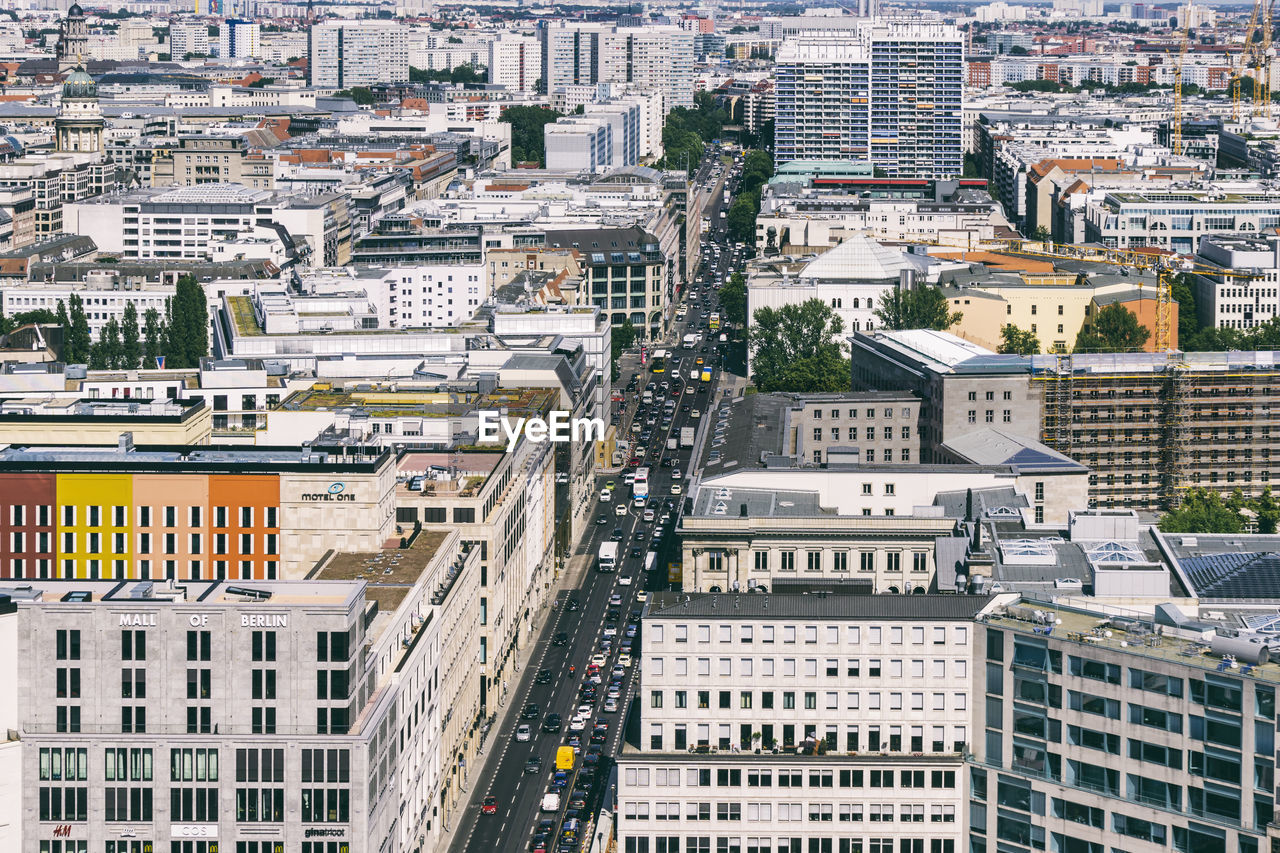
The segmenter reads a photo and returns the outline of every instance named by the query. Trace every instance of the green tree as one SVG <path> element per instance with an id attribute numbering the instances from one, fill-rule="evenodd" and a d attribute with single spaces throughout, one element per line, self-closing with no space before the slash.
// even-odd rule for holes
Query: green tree
<path id="1" fill-rule="evenodd" d="M 366 87 L 355 86 L 348 89 L 340 90 L 335 92 L 335 96 L 343 96 L 348 97 L 358 105 L 365 106 L 373 105 L 375 101 L 374 95 L 370 89 Z"/>
<path id="2" fill-rule="evenodd" d="M 7 333 L 23 326 L 31 324 L 61 324 L 62 320 L 56 313 L 47 309 L 42 308 L 18 313 L 9 318 L 5 318 L 0 314 L 0 332 Z"/>
<path id="3" fill-rule="evenodd" d="M 158 365 L 157 357 L 164 355 L 165 340 L 166 336 L 159 312 L 154 308 L 149 308 L 144 314 L 144 326 L 143 369 L 155 369 Z"/>
<path id="4" fill-rule="evenodd" d="M 637 335 L 637 331 L 628 316 L 622 324 L 612 330 L 611 339 L 611 354 L 612 378 L 617 380 L 619 373 L 617 363 L 622 353 L 634 345 Z"/>
<path id="5" fill-rule="evenodd" d="M 754 244 L 756 218 L 758 210 L 758 201 L 753 193 L 739 194 L 732 203 L 727 214 L 726 221 L 730 239 L 734 241 Z"/>
<path id="6" fill-rule="evenodd" d="M 748 297 L 745 279 L 741 273 L 734 272 L 719 293 L 719 302 L 722 315 L 727 322 L 739 328 L 744 328 L 746 323 L 748 306 Z"/>
<path id="7" fill-rule="evenodd" d="M 1001 331 L 1001 343 L 998 348 L 999 353 L 1023 355 L 1034 355 L 1040 352 L 1041 347 L 1038 337 L 1035 333 L 1023 330 L 1012 324 L 1006 324 Z"/>
<path id="8" fill-rule="evenodd" d="M 928 286 L 906 289 L 896 286 L 882 293 L 875 313 L 882 327 L 892 330 L 917 329 L 929 329 L 944 331 L 960 321 L 964 315 L 960 312 L 951 312 L 946 298 L 941 289 L 935 286 Z"/>
<path id="9" fill-rule="evenodd" d="M 1140 324 L 1135 314 L 1119 302 L 1109 304 L 1098 311 L 1090 324 L 1080 330 L 1075 345 L 1075 352 L 1124 352 L 1140 350 L 1150 337 L 1150 331 Z"/>
<path id="10" fill-rule="evenodd" d="M 94 343 L 91 347 L 89 362 L 90 369 L 103 370 L 118 369 L 121 365 L 121 356 L 122 344 L 119 324 L 114 316 L 107 321 L 100 333 L 98 342 Z"/>
<path id="11" fill-rule="evenodd" d="M 754 313 L 750 342 L 752 357 L 752 380 L 760 391 L 830 392 L 847 390 L 850 382 L 849 361 L 843 355 L 843 322 L 830 306 L 820 299 L 810 299 L 803 303 L 787 305 L 777 309 L 764 307 Z"/>
<path id="12" fill-rule="evenodd" d="M 1049 229 L 1045 226 L 1039 225 L 1031 232 L 1030 239 L 1040 242 L 1046 242 L 1052 240 L 1052 235 Z"/>
<path id="13" fill-rule="evenodd" d="M 170 333 L 169 359 L 173 363 L 166 363 L 166 367 L 181 368 L 193 368 L 198 366 L 199 359 L 208 354 L 208 315 L 206 297 L 203 289 L 193 276 L 186 275 L 179 278 L 172 302 L 172 319 L 169 325 Z"/>
<path id="14" fill-rule="evenodd" d="M 1193 284 L 1193 275 L 1185 273 L 1180 273 L 1171 277 L 1170 281 L 1171 299 L 1178 304 L 1178 339 L 1179 345 L 1183 350 L 1187 349 L 1187 342 L 1193 339 L 1199 329 L 1197 301 Z"/>
<path id="15" fill-rule="evenodd" d="M 136 369 L 139 365 L 142 353 L 138 317 L 136 306 L 133 302 L 128 302 L 125 307 L 120 327 L 121 346 L 120 353 L 120 366 L 124 369 Z"/>
<path id="16" fill-rule="evenodd" d="M 1165 514 L 1159 521 L 1159 530 L 1168 533 L 1240 533 L 1244 526 L 1244 519 L 1238 511 L 1231 508 L 1219 493 L 1205 489 L 1191 489 L 1184 495 L 1179 507 Z"/>
<path id="17" fill-rule="evenodd" d="M 774 175 L 773 159 L 766 153 L 758 150 L 748 152 L 744 159 L 740 188 L 742 192 L 756 192 Z"/>
<path id="18" fill-rule="evenodd" d="M 1269 486 L 1259 497 L 1253 499 L 1251 507 L 1256 514 L 1257 529 L 1258 533 L 1270 535 L 1275 534 L 1280 523 L 1280 501 L 1276 500 Z"/>
<path id="19" fill-rule="evenodd" d="M 82 300 L 78 294 L 72 293 L 69 300 L 70 304 L 69 313 L 69 330 L 65 346 L 67 353 L 66 362 L 76 364 L 87 363 L 90 357 L 92 338 Z"/>
<path id="20" fill-rule="evenodd" d="M 526 106 L 512 106 L 503 112 L 500 120 L 512 125 L 511 155 L 513 163 L 531 162 L 541 165 L 545 164 L 545 154 L 544 131 L 545 126 L 561 117 L 559 112 L 544 107 Z"/>

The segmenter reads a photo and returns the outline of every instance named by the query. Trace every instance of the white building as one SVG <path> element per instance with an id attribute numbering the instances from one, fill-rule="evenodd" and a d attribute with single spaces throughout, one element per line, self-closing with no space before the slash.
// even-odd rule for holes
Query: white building
<path id="1" fill-rule="evenodd" d="M 557 21 L 541 28 L 542 76 L 548 93 L 569 85 L 588 85 L 605 82 L 628 83 L 656 88 L 663 93 L 667 110 L 674 106 L 692 107 L 694 90 L 694 35 L 675 26 L 622 27 L 561 21 Z"/>
<path id="2" fill-rule="evenodd" d="M 206 56 L 210 55 L 210 45 L 207 25 L 202 21 L 180 21 L 176 20 L 171 22 L 169 26 L 170 42 L 170 53 L 173 60 L 181 60 L 188 54 Z"/>
<path id="3" fill-rule="evenodd" d="M 984 596 L 889 596 L 658 593 L 643 621 L 640 658 L 640 748 L 626 748 L 618 761 L 618 841 L 623 853 L 653 853 L 672 850 L 958 853 L 967 834 L 965 760 L 972 734 L 973 620 L 992 600 Z"/>
<path id="4" fill-rule="evenodd" d="M 612 168 L 619 168 L 639 164 L 642 106 L 638 103 L 626 100 L 617 100 L 604 103 L 588 104 L 584 106 L 584 114 L 588 117 L 606 122 L 611 126 L 612 152 L 608 165 Z"/>
<path id="5" fill-rule="evenodd" d="M 221 26 L 219 32 L 219 56 L 224 59 L 255 58 L 260 56 L 260 26 L 255 22 L 228 18 Z"/>
<path id="6" fill-rule="evenodd" d="M 1210 234 L 1202 237 L 1199 245 L 1198 266 L 1202 268 L 1220 267 L 1227 271 L 1252 274 L 1248 276 L 1215 275 L 1206 273 L 1193 276 L 1199 324 L 1219 328 L 1249 329 L 1266 323 L 1280 315 L 1280 240 L 1272 236 L 1245 234 Z"/>
<path id="7" fill-rule="evenodd" d="M 534 92 L 540 75 L 540 53 L 537 38 L 513 33 L 502 33 L 489 43 L 488 60 L 488 81 L 492 84 L 503 85 L 509 89 L 529 93 Z"/>
<path id="8" fill-rule="evenodd" d="M 326 22 L 312 27 L 309 36 L 309 72 L 311 86 L 343 89 L 355 86 L 368 86 L 380 82 L 406 82 L 409 77 L 408 29 L 391 21 L 355 21 Z"/>
<path id="9" fill-rule="evenodd" d="M 360 310 L 372 309 L 378 328 L 450 328 L 470 319 L 489 298 L 488 269 L 484 264 L 442 266 L 408 266 L 391 269 L 352 267 L 319 270 L 302 275 L 300 282 L 302 297 L 295 297 L 293 316 L 299 318 L 312 314 L 332 314 L 343 299 L 354 299 Z M 332 306 L 324 307 L 329 300 L 335 301 Z M 268 331 L 279 331 L 269 326 Z"/>
<path id="10" fill-rule="evenodd" d="M 544 140 L 547 168 L 567 171 L 576 170 L 599 171 L 608 168 L 613 159 L 613 145 L 612 128 L 609 122 L 580 116 L 562 118 L 544 126 Z"/>
<path id="11" fill-rule="evenodd" d="M 69 307 L 71 294 L 76 294 L 82 299 L 92 338 L 96 341 L 103 327 L 113 318 L 120 324 L 128 304 L 134 305 L 141 328 L 147 310 L 154 309 L 163 317 L 166 302 L 176 294 L 176 287 L 173 283 L 136 285 L 129 289 L 121 289 L 118 278 L 104 273 L 90 274 L 84 283 L 7 280 L 0 288 L 0 311 L 9 316 L 19 313 L 42 309 L 56 312 L 59 302 Z"/>

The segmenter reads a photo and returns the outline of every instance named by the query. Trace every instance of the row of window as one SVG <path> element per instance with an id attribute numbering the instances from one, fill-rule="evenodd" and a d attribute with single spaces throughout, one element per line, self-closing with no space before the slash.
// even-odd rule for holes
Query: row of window
<path id="1" fill-rule="evenodd" d="M 948 641 L 948 626 L 888 626 L 866 626 L 865 641 L 861 625 L 827 625 L 820 631 L 817 625 L 762 625 L 721 623 L 715 626 L 714 634 L 717 643 L 751 644 L 758 636 L 762 643 L 769 644 L 778 641 L 784 644 L 817 644 L 820 637 L 826 645 L 905 645 L 946 645 Z M 646 627 L 653 644 L 663 643 L 669 626 L 672 640 L 677 643 L 689 642 L 691 625 L 656 621 Z M 950 628 L 950 645 L 967 647 L 969 629 L 968 625 L 955 625 Z M 699 624 L 692 626 L 696 643 L 703 644 L 712 642 L 713 625 Z"/>
<path id="2" fill-rule="evenodd" d="M 837 572 L 849 572 L 850 550 L 835 550 L 828 552 L 817 550 L 806 550 L 805 570 L 812 572 L 820 572 L 825 570 L 826 554 L 830 554 L 830 570 Z M 891 550 L 883 552 L 883 570 L 887 572 L 902 572 L 904 551 Z M 877 572 L 878 551 L 858 551 L 858 571 L 863 572 Z M 930 553 L 926 551 L 912 551 L 911 555 L 911 571 L 915 573 L 927 573 L 930 569 Z M 776 551 L 779 559 L 778 572 L 796 572 L 797 551 L 791 550 Z M 752 568 L 756 571 L 771 571 L 771 551 L 755 550 L 752 554 Z M 708 571 L 726 571 L 722 551 L 708 551 Z M 885 509 L 885 515 L 893 515 L 893 509 Z M 862 514 L 870 515 L 872 510 L 866 509 Z"/>
<path id="3" fill-rule="evenodd" d="M 828 432 L 830 441 L 841 441 L 842 432 L 840 427 L 829 427 Z M 824 441 L 824 431 L 822 427 L 814 427 L 812 431 L 813 441 Z M 877 437 L 875 427 L 866 427 L 864 432 L 866 441 L 875 441 Z M 882 431 L 883 441 L 894 441 L 893 427 L 883 427 Z M 900 428 L 900 436 L 902 440 L 910 440 L 911 427 L 904 426 Z M 847 433 L 848 440 L 854 441 L 858 440 L 857 427 L 849 427 Z"/>
<path id="4" fill-rule="evenodd" d="M 956 785 L 956 770 L 884 769 L 869 770 L 859 769 L 817 769 L 806 771 L 791 769 L 761 769 L 717 768 L 714 772 L 709 768 L 666 768 L 626 767 L 622 772 L 626 787 L 648 787 L 652 778 L 656 787 L 688 786 L 693 787 L 742 787 L 773 787 L 775 780 L 779 788 L 800 788 L 806 785 L 811 788 L 888 788 L 921 789 L 927 787 L 939 789 L 953 789 Z"/>
<path id="5" fill-rule="evenodd" d="M 682 819 L 690 821 L 726 821 L 769 822 L 773 821 L 848 822 L 892 822 L 896 819 L 902 823 L 924 822 L 927 816 L 934 823 L 954 823 L 956 818 L 955 805 L 932 804 L 928 809 L 924 804 L 861 803 L 789 803 L 783 802 L 739 803 L 682 802 L 664 802 L 630 801 L 623 804 L 624 819 L 632 820 L 678 821 Z"/>
<path id="6" fill-rule="evenodd" d="M 894 838 L 831 837 L 726 837 L 662 835 L 652 836 L 627 834 L 622 843 L 623 853 L 718 853 L 927 853 L 955 853 L 955 840 L 948 838 L 898 838 L 896 846 Z"/>
<path id="7" fill-rule="evenodd" d="M 904 406 L 901 410 L 901 419 L 914 420 L 913 409 Z M 813 420 L 820 420 L 824 418 L 823 409 L 817 408 L 810 411 L 810 415 Z M 850 407 L 847 411 L 847 419 L 857 421 L 859 409 Z M 894 419 L 895 408 L 886 407 L 882 410 L 884 419 Z M 828 411 L 831 420 L 841 419 L 841 409 L 833 408 Z M 877 409 L 869 406 L 865 411 L 865 419 L 875 419 Z M 904 427 L 904 431 L 910 428 Z M 909 437 L 905 433 L 904 438 Z M 891 429 L 889 426 L 884 429 Z M 854 308 L 858 307 L 855 303 Z"/>
<path id="8" fill-rule="evenodd" d="M 862 700 L 863 694 L 856 691 L 845 691 L 843 704 L 840 691 L 806 691 L 801 694 L 804 710 L 839 710 L 948 711 L 947 694 L 942 692 L 927 694 L 923 692 L 867 692 L 865 706 Z M 733 690 L 716 690 L 716 708 L 721 709 L 753 709 L 758 697 L 760 709 L 775 709 L 775 691 L 737 691 L 736 703 Z M 693 691 L 697 709 L 711 709 L 713 690 Z M 797 693 L 793 691 L 780 691 L 782 710 L 796 710 Z M 967 693 L 957 692 L 952 694 L 950 709 L 960 711 L 967 710 Z M 688 709 L 689 691 L 673 691 L 673 708 Z M 665 699 L 663 691 L 655 690 L 650 692 L 650 708 L 663 708 Z"/>
<path id="9" fill-rule="evenodd" d="M 64 531 L 59 540 L 55 540 L 50 532 L 29 533 L 12 531 L 9 536 L 10 553 L 25 553 L 31 545 L 31 554 L 52 554 L 54 541 L 58 541 L 60 554 L 129 554 L 129 535 L 125 533 L 108 533 L 90 532 L 78 535 L 74 532 Z M 249 532 L 240 534 L 238 540 L 229 538 L 227 533 L 212 534 L 213 555 L 230 555 L 229 544 L 238 542 L 237 553 L 241 555 L 255 555 L 255 539 L 261 542 L 262 554 L 276 557 L 279 553 L 279 534 L 269 533 L 257 537 Z M 136 540 L 136 554 L 179 554 L 177 534 L 170 533 L 154 536 L 150 533 L 137 533 Z M 183 553 L 202 554 L 207 541 L 202 533 L 189 533 L 185 543 L 188 549 Z M 78 547 L 78 543 L 83 545 L 83 552 Z"/>
<path id="10" fill-rule="evenodd" d="M 61 527 L 73 527 L 79 524 L 89 527 L 129 527 L 129 506 L 60 505 Z M 239 507 L 235 514 L 226 506 L 212 507 L 212 528 L 228 528 L 236 525 L 229 524 L 229 520 L 238 517 L 240 528 L 253 528 L 255 517 L 262 521 L 262 526 L 269 529 L 278 527 L 278 507 Z M 34 505 L 14 504 L 9 506 L 8 521 L 12 526 L 53 527 L 54 510 L 52 505 Z M 168 528 L 179 528 L 180 507 L 172 506 L 156 507 L 134 506 L 136 525 L 140 527 L 162 526 Z M 203 526 L 206 507 L 190 505 L 181 515 L 185 527 L 199 528 Z"/>

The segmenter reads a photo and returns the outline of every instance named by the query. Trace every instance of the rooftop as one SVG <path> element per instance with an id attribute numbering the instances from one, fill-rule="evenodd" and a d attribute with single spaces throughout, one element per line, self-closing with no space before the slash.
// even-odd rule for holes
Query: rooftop
<path id="1" fill-rule="evenodd" d="M 380 611 L 393 612 L 433 560 L 440 546 L 449 535 L 448 531 L 424 530 L 418 532 L 409 548 L 388 548 L 375 552 L 347 552 L 334 554 L 329 561 L 308 577 L 308 582 L 320 581 L 366 581 L 365 597 L 378 603 Z"/>
<path id="2" fill-rule="evenodd" d="M 117 608 L 126 602 L 132 606 L 152 605 L 175 606 L 197 603 L 204 605 L 229 605 L 238 608 L 259 606 L 266 607 L 298 606 L 302 607 L 337 606 L 347 610 L 360 591 L 360 584 L 338 581 L 233 580 L 223 581 L 184 580 L 180 585 L 167 581 L 108 581 L 23 579 L 0 582 L 0 595 L 9 595 L 14 602 L 44 605 L 51 605 L 65 602 L 78 604 L 106 604 Z"/>
<path id="3" fill-rule="evenodd" d="M 80 447 L 40 447 L 9 445 L 0 450 L 0 470 L 12 471 L 91 470 L 109 468 L 114 471 L 128 471 L 144 473 L 165 473 L 179 471 L 250 473 L 277 473 L 285 471 L 345 470 L 372 472 L 390 462 L 391 452 L 385 448 L 361 447 L 326 448 L 220 446 L 133 449 Z"/>
<path id="4" fill-rule="evenodd" d="M 887 621 L 894 620 L 972 620 L 992 602 L 994 597 L 987 595 L 878 595 L 660 592 L 654 594 L 645 618 L 724 618 Z"/>
<path id="5" fill-rule="evenodd" d="M 1085 466 L 1037 441 L 990 428 L 983 428 L 955 437 L 941 446 L 968 463 L 983 465 L 1009 465 L 1026 471 L 1067 470 L 1088 471 Z"/>

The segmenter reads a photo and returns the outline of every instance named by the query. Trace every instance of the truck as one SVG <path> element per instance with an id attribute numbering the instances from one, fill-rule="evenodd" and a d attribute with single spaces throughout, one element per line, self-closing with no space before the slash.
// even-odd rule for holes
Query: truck
<path id="1" fill-rule="evenodd" d="M 556 770 L 571 770 L 574 764 L 575 756 L 575 752 L 573 746 L 562 746 L 558 748 L 556 755 Z"/>
<path id="2" fill-rule="evenodd" d="M 666 446 L 667 450 L 672 451 L 677 450 L 679 445 L 677 437 L 670 437 L 667 439 Z"/>
<path id="3" fill-rule="evenodd" d="M 680 440 L 679 442 L 681 447 L 691 447 L 695 444 L 696 428 L 687 426 L 681 428 L 680 433 Z"/>
<path id="4" fill-rule="evenodd" d="M 684 336 L 682 345 L 684 349 L 692 349 L 699 343 L 699 335 L 695 334 L 688 334 Z"/>
<path id="5" fill-rule="evenodd" d="M 611 572 L 616 571 L 619 548 L 619 543 L 615 541 L 601 543 L 598 554 L 597 570 L 601 572 Z"/>
<path id="6" fill-rule="evenodd" d="M 558 812 L 560 808 L 560 793 L 548 791 L 543 797 L 541 805 L 541 811 L 546 812 Z"/>

